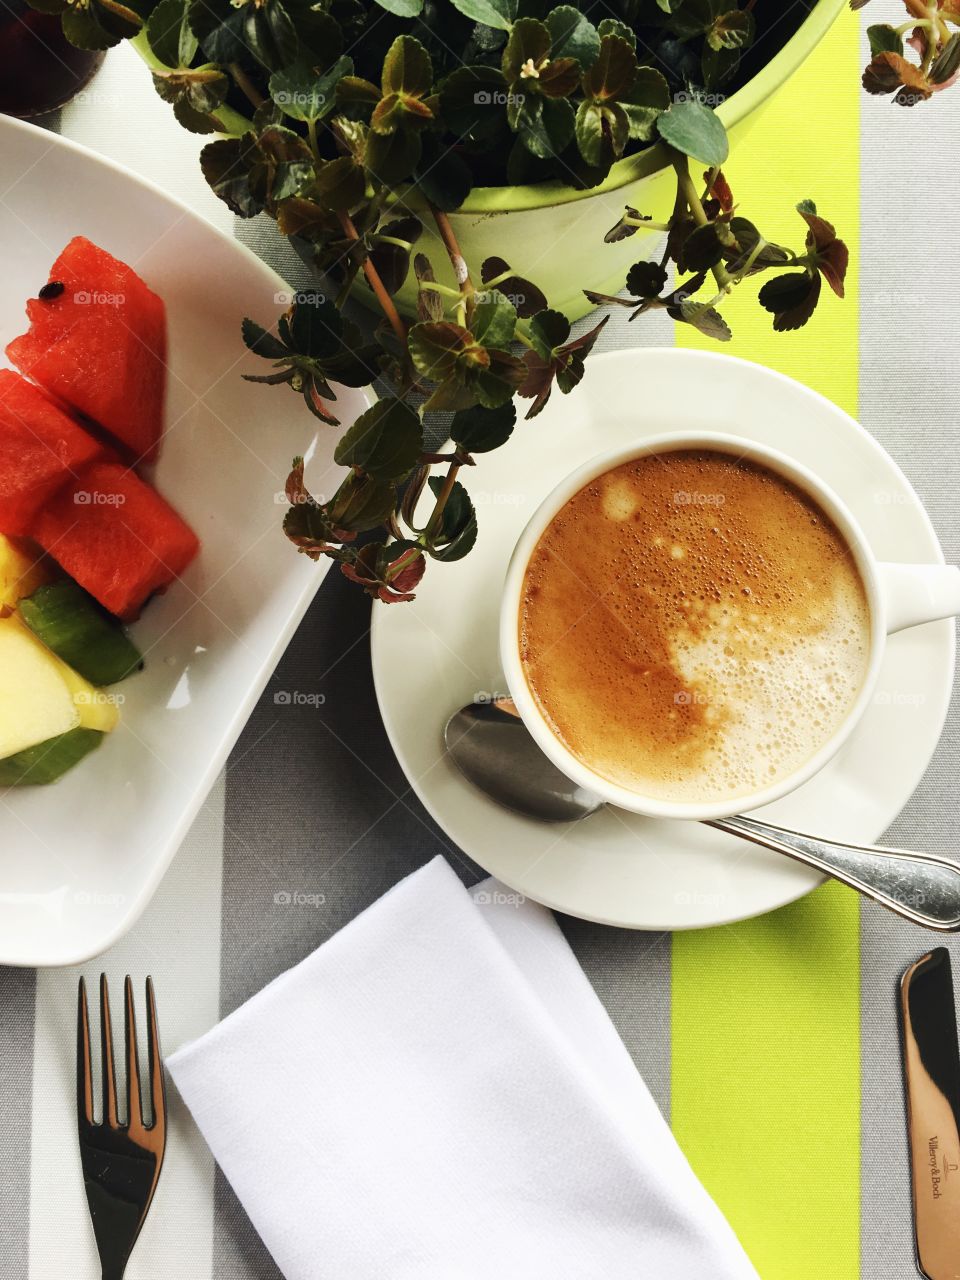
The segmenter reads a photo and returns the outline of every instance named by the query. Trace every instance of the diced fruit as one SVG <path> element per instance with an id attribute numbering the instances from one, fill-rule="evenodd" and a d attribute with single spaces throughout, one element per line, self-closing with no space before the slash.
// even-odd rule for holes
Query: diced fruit
<path id="1" fill-rule="evenodd" d="M 0 761 L 0 786 L 12 786 L 53 783 L 94 749 L 101 744 L 105 733 L 93 729 L 77 727 L 55 738 L 17 753 Z"/>
<path id="2" fill-rule="evenodd" d="M 119 722 L 119 713 L 114 696 L 94 687 L 78 673 L 62 663 L 62 675 L 71 693 L 79 715 L 81 727 L 98 730 L 103 733 L 110 733 Z"/>
<path id="3" fill-rule="evenodd" d="M 0 786 L 52 782 L 101 742 L 119 721 L 115 701 L 80 676 L 41 643 L 16 614 L 0 619 Z"/>
<path id="4" fill-rule="evenodd" d="M 13 371 L 0 369 L 0 532 L 10 535 L 30 535 L 36 514 L 57 489 L 103 451 L 98 442 L 48 399 L 44 393 Z"/>
<path id="5" fill-rule="evenodd" d="M 7 757 L 66 733 L 80 725 L 80 715 L 72 690 L 63 677 L 62 665 L 14 615 L 0 620 L 0 758 Z"/>
<path id="6" fill-rule="evenodd" d="M 130 451 L 134 460 L 150 460 L 155 454 L 163 428 L 166 346 L 165 304 L 131 268 L 85 238 L 74 237 L 56 260 L 40 296 L 27 301 L 30 330 L 8 344 L 6 351 L 13 364 L 67 404 L 94 420 Z"/>
<path id="7" fill-rule="evenodd" d="M 19 611 L 24 621 L 43 643 L 74 670 L 96 686 L 110 685 L 126 678 L 142 666 L 141 655 L 120 624 L 72 580 L 62 580 L 42 587 L 19 601 Z"/>
<path id="8" fill-rule="evenodd" d="M 77 479 L 60 491 L 39 515 L 33 536 L 59 563 L 65 571 L 111 613 L 125 619 L 136 617 L 149 595 L 164 588 L 183 572 L 198 550 L 199 542 L 191 529 L 154 489 L 117 463 L 95 463 L 81 471 Z"/>
<path id="9" fill-rule="evenodd" d="M 12 612 L 21 598 L 29 595 L 50 580 L 50 571 L 39 549 L 10 539 L 0 534 L 0 617 Z"/>

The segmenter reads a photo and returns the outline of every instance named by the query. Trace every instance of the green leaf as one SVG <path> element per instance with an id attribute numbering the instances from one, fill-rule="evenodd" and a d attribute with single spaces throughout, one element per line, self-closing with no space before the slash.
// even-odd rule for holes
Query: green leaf
<path id="1" fill-rule="evenodd" d="M 381 86 L 384 97 L 391 94 L 422 96 L 430 91 L 433 81 L 433 70 L 431 58 L 425 47 L 414 36 L 400 35 L 393 41 L 384 60 Z"/>
<path id="2" fill-rule="evenodd" d="M 283 359 L 289 355 L 288 350 L 281 341 L 252 319 L 245 318 L 242 322 L 242 335 L 245 345 L 256 354 L 264 358 L 275 360 Z"/>
<path id="3" fill-rule="evenodd" d="M 576 117 L 576 136 L 580 153 L 589 166 L 608 167 L 622 155 L 629 137 L 630 121 L 624 108 L 611 100 L 603 104 L 584 100 L 579 106 Z"/>
<path id="4" fill-rule="evenodd" d="M 300 45 L 297 60 L 312 61 L 319 66 L 330 66 L 343 51 L 345 29 L 333 16 L 311 0 L 284 0 L 295 24 Z"/>
<path id="5" fill-rule="evenodd" d="M 240 10 L 243 16 L 243 38 L 249 50 L 265 68 L 272 71 L 281 69 L 296 58 L 299 44 L 296 28 L 290 15 L 281 0 L 248 0 Z"/>
<path id="6" fill-rule="evenodd" d="M 422 12 L 424 0 L 377 0 L 380 6 L 396 16 L 407 18 L 417 17 Z"/>
<path id="7" fill-rule="evenodd" d="M 885 52 L 891 52 L 902 56 L 903 50 L 903 38 L 890 24 L 878 24 L 867 27 L 867 34 L 872 56 Z"/>
<path id="8" fill-rule="evenodd" d="M 211 115 L 223 104 L 231 83 L 226 74 L 214 68 L 199 68 L 195 70 L 185 69 L 153 73 L 154 88 L 162 99 L 173 104 L 177 117 L 184 125 L 196 132 L 209 132 L 217 128 L 217 122 Z"/>
<path id="9" fill-rule="evenodd" d="M 625 40 L 635 51 L 636 43 L 636 34 L 632 27 L 614 18 L 604 18 L 598 25 L 598 33 L 601 39 L 606 36 L 615 36 Z"/>
<path id="10" fill-rule="evenodd" d="M 637 75 L 637 62 L 634 48 L 620 36 L 606 35 L 601 39 L 598 57 L 582 79 L 582 88 L 586 99 L 596 103 L 605 103 L 626 95 L 633 85 Z"/>
<path id="11" fill-rule="evenodd" d="M 389 294 L 394 295 L 402 286 L 408 274 L 411 249 L 422 233 L 423 225 L 416 216 L 407 216 L 393 219 L 378 227 L 369 256 Z"/>
<path id="12" fill-rule="evenodd" d="M 281 321 L 280 332 L 294 353 L 307 357 L 322 359 L 334 354 L 339 350 L 343 324 L 340 312 L 332 301 L 315 294 L 303 294 L 298 296 L 287 318 Z"/>
<path id="13" fill-rule="evenodd" d="M 428 133 L 423 138 L 422 155 L 415 175 L 419 192 L 441 211 L 450 212 L 459 208 L 469 195 L 472 185 L 472 172 L 468 163 L 452 146 L 446 147 L 435 135 Z"/>
<path id="14" fill-rule="evenodd" d="M 485 290 L 480 294 L 471 319 L 471 330 L 476 340 L 486 347 L 506 349 L 513 340 L 517 322 L 517 310 L 505 296 L 496 290 Z"/>
<path id="15" fill-rule="evenodd" d="M 811 274 L 804 271 L 790 273 L 775 277 L 766 282 L 760 291 L 758 297 L 761 305 L 774 315 L 774 328 L 778 331 L 787 331 L 799 328 L 806 324 L 816 307 L 821 289 L 821 278 L 818 272 Z"/>
<path id="16" fill-rule="evenodd" d="M 483 407 L 496 408 L 510 402 L 523 380 L 525 372 L 523 362 L 508 352 L 497 349 L 488 349 L 491 367 L 472 369 L 468 375 L 467 390 Z M 468 402 L 453 406 L 457 408 L 470 407 Z"/>
<path id="17" fill-rule="evenodd" d="M 319 120 L 329 114 L 336 104 L 336 86 L 338 81 L 353 72 L 353 59 L 344 56 L 340 58 L 325 72 L 318 74 L 312 65 L 301 59 L 282 70 L 272 73 L 269 82 L 269 90 L 272 99 L 288 117 L 303 121 Z"/>
<path id="18" fill-rule="evenodd" d="M 722 238 L 717 223 L 708 223 L 693 230 L 683 243 L 681 269 L 697 273 L 709 270 L 721 262 L 725 255 L 727 247 Z"/>
<path id="19" fill-rule="evenodd" d="M 251 187 L 251 176 L 259 155 L 254 134 L 247 134 L 240 138 L 219 140 L 208 144 L 201 151 L 201 166 L 205 179 L 217 195 L 239 217 L 248 218 L 258 214 L 264 210 L 264 200 Z"/>
<path id="20" fill-rule="evenodd" d="M 734 273 L 742 270 L 747 259 L 753 254 L 761 239 L 760 232 L 754 224 L 742 216 L 734 216 L 729 222 L 729 229 L 736 242 L 739 251 L 728 255 L 727 261 L 730 271 Z M 754 257 L 751 272 L 787 262 L 790 257 L 789 251 L 771 242 L 765 242 Z"/>
<path id="21" fill-rule="evenodd" d="M 576 118 L 572 104 L 564 98 L 552 99 L 532 99 L 531 104 L 525 107 L 518 121 L 519 136 L 533 155 L 543 159 L 560 156 L 574 137 Z"/>
<path id="22" fill-rule="evenodd" d="M 336 87 L 337 101 L 345 105 L 357 104 L 368 105 L 374 105 L 380 101 L 381 95 L 379 88 L 370 81 L 363 78 L 351 75 L 347 75 L 340 80 Z"/>
<path id="23" fill-rule="evenodd" d="M 574 5 L 562 5 L 547 14 L 546 23 L 551 39 L 551 58 L 567 57 L 575 59 L 583 70 L 588 69 L 596 60 L 600 52 L 600 36 L 591 22 Z"/>
<path id="24" fill-rule="evenodd" d="M 245 16 L 241 9 L 235 8 L 226 0 L 189 0 L 187 14 L 190 28 L 198 40 L 205 56 L 212 62 L 225 64 L 249 57 L 244 37 Z"/>
<path id="25" fill-rule="evenodd" d="M 483 261 L 481 265 L 481 280 L 484 285 L 496 288 L 515 305 L 519 317 L 528 318 L 547 307 L 547 300 L 541 290 L 530 281 L 518 275 L 503 258 L 492 256 Z"/>
<path id="26" fill-rule="evenodd" d="M 165 65 L 173 68 L 190 66 L 198 47 L 198 42 L 187 21 L 187 0 L 161 0 L 146 22 L 146 36 L 154 55 Z"/>
<path id="27" fill-rule="evenodd" d="M 452 562 L 463 558 L 475 545 L 478 530 L 475 509 L 464 486 L 456 480 L 443 509 L 440 529 L 434 536 L 428 549 L 433 558 L 443 562 Z M 444 477 L 434 476 L 429 478 L 429 487 L 436 498 L 444 487 Z"/>
<path id="28" fill-rule="evenodd" d="M 492 410 L 478 406 L 455 413 L 450 429 L 450 436 L 459 448 L 471 454 L 489 452 L 498 448 L 506 442 L 513 432 L 516 420 L 516 408 L 512 401 Z"/>
<path id="29" fill-rule="evenodd" d="M 669 312 L 682 321 L 691 325 L 706 336 L 719 341 L 729 341 L 732 336 L 731 331 L 718 311 L 710 305 L 687 298 L 682 301 L 678 309 L 669 307 Z"/>
<path id="30" fill-rule="evenodd" d="M 350 156 L 341 156 L 325 164 L 317 173 L 311 192 L 313 198 L 322 208 L 337 211 L 348 211 L 364 199 L 366 188 L 366 176 L 362 167 Z"/>
<path id="31" fill-rule="evenodd" d="M 715 51 L 726 50 L 739 50 L 752 43 L 755 31 L 755 25 L 752 13 L 746 10 L 733 10 L 716 16 L 705 36 L 708 46 Z"/>
<path id="32" fill-rule="evenodd" d="M 420 161 L 422 146 L 421 134 L 412 130 L 400 129 L 388 135 L 371 132 L 367 141 L 365 155 L 365 165 L 372 175 L 386 186 L 401 182 L 412 176 Z"/>
<path id="33" fill-rule="evenodd" d="M 502 30 L 509 31 L 517 16 L 518 0 L 453 0 L 454 7 L 467 17 L 480 24 Z"/>
<path id="34" fill-rule="evenodd" d="M 359 416 L 337 445 L 334 455 L 334 461 L 340 465 L 356 467 L 379 480 L 399 482 L 407 476 L 419 460 L 422 447 L 422 425 L 418 414 L 400 399 L 388 398 L 379 401 Z"/>
<path id="35" fill-rule="evenodd" d="M 934 60 L 929 71 L 929 78 L 933 84 L 942 84 L 955 75 L 960 67 L 960 30 L 953 33 L 941 51 Z"/>
<path id="36" fill-rule="evenodd" d="M 618 100 L 627 115 L 629 123 L 629 136 L 636 140 L 649 141 L 655 137 L 657 118 L 670 107 L 671 97 L 668 82 L 660 72 L 648 67 L 640 67 L 632 88 Z"/>
<path id="37" fill-rule="evenodd" d="M 507 83 L 500 69 L 492 66 L 465 66 L 454 71 L 444 79 L 440 88 L 440 116 L 447 128 L 456 135 L 482 138 L 494 135 L 502 126 L 507 98 Z"/>
<path id="38" fill-rule="evenodd" d="M 659 296 L 667 281 L 667 273 L 665 268 L 656 262 L 644 260 L 634 264 L 629 270 L 626 281 L 627 290 L 636 297 L 647 298 L 654 298 Z"/>
<path id="39" fill-rule="evenodd" d="M 394 484 L 377 479 L 369 475 L 359 475 L 355 472 L 350 472 L 326 507 L 330 519 L 337 529 L 351 533 L 362 533 L 382 525 L 396 509 L 396 488 Z"/>
<path id="40" fill-rule="evenodd" d="M 504 78 L 512 86 L 524 84 L 532 90 L 536 89 L 535 77 L 525 75 L 524 68 L 531 63 L 537 67 L 548 58 L 551 41 L 550 32 L 545 24 L 534 18 L 522 17 L 515 23 L 503 51 L 501 66 Z"/>
<path id="41" fill-rule="evenodd" d="M 657 119 L 657 128 L 662 138 L 675 149 L 711 167 L 720 165 L 726 160 L 729 149 L 726 132 L 720 120 L 712 110 L 696 99 L 690 98 L 675 103 Z"/>
<path id="42" fill-rule="evenodd" d="M 529 336 L 538 355 L 544 360 L 551 360 L 554 349 L 564 344 L 570 336 L 570 323 L 562 313 L 551 309 L 547 309 L 538 313 L 531 319 L 529 327 Z"/>
<path id="43" fill-rule="evenodd" d="M 271 204 L 302 193 L 312 182 L 315 176 L 314 156 L 305 141 L 294 131 L 283 126 L 273 125 L 262 131 L 257 140 L 260 162 L 253 169 L 252 184 L 258 192 L 262 192 L 265 203 Z"/>
<path id="44" fill-rule="evenodd" d="M 415 367 L 419 373 L 435 382 L 441 382 L 457 371 L 457 366 L 465 354 L 479 347 L 470 331 L 450 322 L 427 322 L 414 325 L 409 332 L 408 347 Z"/>
<path id="45" fill-rule="evenodd" d="M 80 49 L 91 50 L 101 50 L 110 48 L 118 44 L 124 37 L 122 33 L 108 30 L 100 20 L 97 12 L 92 8 L 81 9 L 70 7 L 63 12 L 61 22 L 63 33 L 69 43 Z M 129 35 L 135 35 L 137 28 L 131 28 Z"/>

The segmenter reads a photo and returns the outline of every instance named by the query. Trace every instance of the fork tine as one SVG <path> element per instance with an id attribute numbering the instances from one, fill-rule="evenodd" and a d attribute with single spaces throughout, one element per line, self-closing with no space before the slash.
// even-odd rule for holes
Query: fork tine
<path id="1" fill-rule="evenodd" d="M 152 1116 L 151 1128 L 160 1130 L 161 1136 L 165 1131 L 166 1111 L 165 1088 L 154 989 L 152 979 L 149 975 L 146 980 L 146 990 L 148 1021 L 148 1047 Z"/>
<path id="2" fill-rule="evenodd" d="M 93 1124 L 91 1053 L 88 1006 L 85 980 L 81 976 L 78 987 L 77 1056 L 77 1102 L 78 1118 L 90 1125 Z"/>
<path id="3" fill-rule="evenodd" d="M 143 1124 L 136 1023 L 132 981 L 128 974 L 125 979 L 125 1034 L 127 1089 L 127 1125 L 131 1128 L 141 1128 Z"/>
<path id="4" fill-rule="evenodd" d="M 101 1026 L 103 1123 L 112 1128 L 117 1127 L 117 1101 L 113 1049 L 113 1044 L 108 985 L 106 975 L 102 972 L 100 983 Z"/>

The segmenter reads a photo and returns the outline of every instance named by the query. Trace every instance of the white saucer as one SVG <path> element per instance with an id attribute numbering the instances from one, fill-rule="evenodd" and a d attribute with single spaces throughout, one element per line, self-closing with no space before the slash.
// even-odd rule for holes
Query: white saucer
<path id="1" fill-rule="evenodd" d="M 449 565 L 431 563 L 414 603 L 375 607 L 372 635 L 373 669 L 379 701 L 390 740 L 414 790 L 450 839 L 487 871 L 530 898 L 572 915 L 626 927 L 656 930 L 683 929 L 727 923 L 779 907 L 816 888 L 822 878 L 796 863 L 699 824 L 651 820 L 610 808 L 573 825 L 545 826 L 503 810 L 466 782 L 443 753 L 441 730 L 451 712 L 477 696 L 505 689 L 498 659 L 497 621 L 503 575 L 515 540 L 537 505 L 563 476 L 596 454 L 664 431 L 705 428 L 744 436 L 780 450 L 812 469 L 847 502 L 880 560 L 936 563 L 944 558 L 929 519 L 903 473 L 867 432 L 833 404 L 788 378 L 753 364 L 718 354 L 669 349 L 611 353 L 591 360 L 583 384 L 570 397 L 555 395 L 537 420 L 519 423 L 508 445 L 480 458 L 464 477 L 477 506 L 481 530 L 476 548 L 464 561 Z M 875 842 L 911 796 L 934 752 L 947 712 L 955 660 L 954 622 L 927 624 L 890 638 L 873 704 L 845 747 L 822 772 L 792 795 L 757 812 L 779 824 L 857 842 Z"/>

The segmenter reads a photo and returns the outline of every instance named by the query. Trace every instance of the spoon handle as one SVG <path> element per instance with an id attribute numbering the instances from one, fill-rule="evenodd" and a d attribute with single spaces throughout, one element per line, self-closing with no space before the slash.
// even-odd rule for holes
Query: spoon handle
<path id="1" fill-rule="evenodd" d="M 960 863 L 936 855 L 897 849 L 839 843 L 788 830 L 745 816 L 708 820 L 707 825 L 729 832 L 816 868 L 918 925 L 943 932 L 960 931 Z"/>

